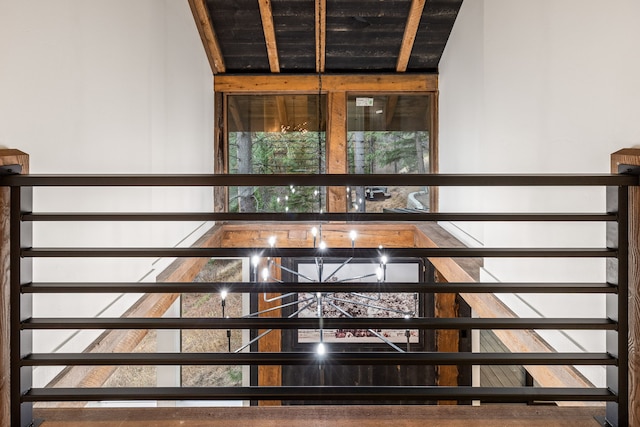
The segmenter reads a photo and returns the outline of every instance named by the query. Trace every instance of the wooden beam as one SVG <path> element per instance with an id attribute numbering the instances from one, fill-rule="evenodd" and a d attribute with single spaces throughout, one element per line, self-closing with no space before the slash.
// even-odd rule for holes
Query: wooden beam
<path id="1" fill-rule="evenodd" d="M 259 335 L 266 333 L 258 342 L 258 352 L 278 353 L 282 351 L 282 331 L 277 329 L 267 333 L 267 330 L 261 329 L 257 331 Z M 260 365 L 258 368 L 258 386 L 282 386 L 282 366 L 278 365 Z M 257 296 L 258 302 L 258 311 L 263 311 L 277 307 L 281 304 L 280 300 L 267 302 L 261 293 Z M 282 309 L 280 308 L 261 314 L 260 317 L 264 317 L 277 318 L 282 317 Z M 277 400 L 258 400 L 259 406 L 277 406 L 281 405 L 281 401 Z M 270 267 L 272 277 L 276 280 L 281 280 L 281 269 Z M 281 294 L 271 293 L 266 293 L 266 299 L 269 300 L 277 297 Z M 258 271 L 269 267 L 265 259 L 263 259 Z M 273 260 L 277 265 L 281 263 L 280 257 Z"/>
<path id="2" fill-rule="evenodd" d="M 212 70 L 213 74 L 224 73 L 226 70 L 223 57 L 218 40 L 213 27 L 205 1 L 206 0 L 188 0 L 199 33 Z"/>
<path id="3" fill-rule="evenodd" d="M 527 370 L 542 387 L 593 387 L 593 385 L 588 381 L 572 366 L 525 366 Z M 550 352 L 554 351 L 538 334 L 530 330 L 494 330 L 496 335 L 511 352 Z M 506 306 L 493 294 L 471 293 L 462 293 L 461 295 L 474 311 L 479 318 L 518 318 L 516 314 Z M 450 258 L 428 258 L 444 280 L 451 282 L 476 282 L 457 262 Z M 437 244 L 417 227 L 415 235 L 416 241 L 416 247 L 437 247 Z M 557 405 L 589 405 L 589 403 L 571 402 L 558 402 Z"/>
<path id="4" fill-rule="evenodd" d="M 10 214 L 10 192 L 8 187 L 0 188 L 0 236 L 1 240 L 0 245 L 0 425 L 5 426 L 11 425 L 11 404 L 10 375 L 10 313 L 11 309 L 10 290 L 10 230 L 9 226 Z M 0 149 L 0 166 L 18 164 L 22 166 L 22 174 L 28 174 L 29 164 L 29 155 L 21 151 L 13 149 Z"/>
<path id="5" fill-rule="evenodd" d="M 435 90 L 431 95 L 430 112 L 431 117 L 430 122 L 431 127 L 429 137 L 429 173 L 435 174 L 439 172 L 439 95 L 439 91 Z M 430 212 L 439 212 L 439 193 L 440 187 L 436 186 L 429 187 L 429 205 Z"/>
<path id="6" fill-rule="evenodd" d="M 49 385 L 60 387 L 101 387 L 116 370 L 116 366 L 74 366 L 65 368 Z M 91 353 L 132 352 L 147 334 L 148 330 L 109 330 L 101 334 L 85 351 Z M 174 293 L 166 294 L 145 294 L 121 317 L 161 317 L 177 299 L 180 294 Z M 158 282 L 192 282 L 196 276 L 205 266 L 209 260 L 208 258 L 178 258 L 156 277 Z M 212 228 L 195 243 L 193 247 L 219 247 L 222 233 L 221 227 L 217 225 Z M 46 406 L 84 407 L 86 402 L 67 403 L 58 404 L 49 404 Z"/>
<path id="7" fill-rule="evenodd" d="M 434 295 L 435 315 L 436 318 L 453 318 L 458 317 L 458 306 L 455 293 L 438 293 Z M 436 351 L 441 352 L 459 352 L 459 331 L 455 330 L 436 330 Z M 458 386 L 458 367 L 454 365 L 440 365 L 436 367 L 437 386 Z M 449 282 L 440 273 L 436 271 L 436 281 L 443 283 Z M 440 400 L 437 404 L 448 404 L 455 405 L 458 401 L 450 401 Z"/>
<path id="8" fill-rule="evenodd" d="M 178 258 L 157 276 L 157 282 L 192 282 L 196 276 L 205 266 L 210 258 Z M 222 236 L 222 226 L 216 224 L 192 245 L 192 247 L 220 247 Z"/>
<path id="9" fill-rule="evenodd" d="M 373 93 L 388 92 L 412 92 L 435 91 L 438 86 L 438 76 L 434 74 L 379 74 L 375 75 L 359 74 L 352 75 L 322 75 L 322 92 L 341 91 L 361 91 Z M 216 92 L 231 93 L 275 93 L 280 94 L 284 92 L 293 93 L 318 93 L 319 89 L 318 75 L 303 75 L 263 74 L 261 75 L 217 75 L 214 81 L 214 88 Z"/>
<path id="10" fill-rule="evenodd" d="M 102 387 L 116 370 L 118 366 L 71 366 L 66 368 L 49 383 L 47 387 L 70 387 L 74 388 L 85 387 Z M 102 333 L 85 351 L 89 353 L 131 353 L 148 334 L 148 330 L 109 330 Z M 170 294 L 145 294 L 123 314 L 121 318 L 161 317 L 178 298 L 179 294 L 172 293 Z M 62 407 L 85 407 L 88 402 L 62 402 L 60 403 L 40 403 L 39 406 Z"/>
<path id="11" fill-rule="evenodd" d="M 315 16 L 316 20 L 315 27 L 316 59 L 316 72 L 321 73 L 325 72 L 326 46 L 326 0 L 316 0 L 315 5 Z"/>
<path id="12" fill-rule="evenodd" d="M 544 387 L 594 387 L 572 366 L 525 366 L 526 370 L 533 376 L 537 383 Z M 497 330 L 493 332 L 511 352 L 555 352 L 536 332 L 528 330 Z M 473 309 L 479 317 L 484 318 L 502 317 L 507 318 L 517 318 L 516 314 L 507 307 L 493 294 L 469 294 L 465 293 L 461 295 Z M 589 406 L 588 402 L 583 403 L 575 402 L 570 403 L 564 402 L 557 402 L 558 405 Z"/>
<path id="13" fill-rule="evenodd" d="M 416 36 L 426 0 L 412 0 L 411 6 L 406 25 L 396 67 L 396 71 L 401 72 L 406 72 L 410 57 L 415 41 Z"/>
<path id="14" fill-rule="evenodd" d="M 272 236 L 276 236 L 276 245 L 285 245 L 289 247 L 313 247 L 313 238 L 311 234 L 311 227 L 316 224 L 257 223 L 248 223 L 244 224 L 223 224 L 220 246 L 225 248 L 238 247 L 268 247 L 268 239 Z M 350 247 L 351 243 L 349 235 L 351 230 L 356 230 L 358 234 L 356 245 L 360 247 L 376 247 L 382 244 L 385 248 L 404 247 L 413 247 L 415 228 L 412 224 L 393 224 L 363 223 L 357 224 L 329 223 L 322 225 L 323 239 L 329 247 Z"/>
<path id="15" fill-rule="evenodd" d="M 214 172 L 219 174 L 228 173 L 228 147 L 226 131 L 227 127 L 227 120 L 228 114 L 224 106 L 224 95 L 221 93 L 214 93 L 214 157 Z M 228 187 L 224 186 L 218 186 L 213 188 L 214 205 L 213 208 L 215 212 L 222 212 L 227 211 L 228 201 Z"/>
<path id="16" fill-rule="evenodd" d="M 629 283 L 628 332 L 629 353 L 628 355 L 629 377 L 629 426 L 640 426 L 640 351 L 638 347 L 640 343 L 640 188 L 636 186 L 630 189 L 629 198 L 629 233 L 628 237 L 629 247 L 629 264 L 628 279 Z M 611 155 L 611 173 L 618 173 L 618 165 L 640 166 L 640 149 L 623 149 Z"/>
<path id="17" fill-rule="evenodd" d="M 384 426 L 419 427 L 434 425 L 441 427 L 490 427 L 499 426 L 522 427 L 596 427 L 601 426 L 596 418 L 604 414 L 603 407 L 561 408 L 551 405 L 511 405 L 490 404 L 481 406 L 399 405 L 295 405 L 267 408 L 256 406 L 207 408 L 203 407 L 104 408 L 60 409 L 34 408 L 35 418 L 44 420 L 40 427 L 102 427 L 106 426 L 131 427 L 147 426 L 170 427 L 222 427 L 237 426 L 268 427 L 279 426 L 283 427 L 298 426 L 329 427 L 341 426 L 376 427 Z"/>
<path id="18" fill-rule="evenodd" d="M 458 241 L 440 227 L 434 224 L 426 223 L 414 227 L 414 246 L 420 247 L 455 246 Z M 473 281 L 463 268 L 454 260 L 450 258 L 434 258 L 429 260 L 434 266 L 436 270 L 436 281 L 442 283 L 457 281 L 465 282 L 469 279 Z M 441 318 L 451 318 L 458 317 L 459 309 L 456 293 L 436 293 L 434 297 L 434 316 Z M 435 330 L 436 351 L 443 352 L 459 352 L 459 330 Z M 457 386 L 459 373 L 457 366 L 438 365 L 436 369 L 436 385 L 441 386 Z M 454 405 L 458 402 L 441 400 L 438 404 Z M 475 267 L 475 263 L 470 262 L 468 266 Z"/>
<path id="19" fill-rule="evenodd" d="M 275 34 L 271 4 L 271 0 L 258 0 L 263 29 L 266 45 L 269 63 L 271 72 L 275 73 L 279 73 L 280 71 L 279 59 Z"/>
<path id="20" fill-rule="evenodd" d="M 326 146 L 326 172 L 330 174 L 348 173 L 347 155 L 347 105 L 346 92 L 331 92 L 328 96 L 328 132 Z M 327 212 L 344 212 L 348 211 L 347 198 L 345 187 L 327 187 Z"/>

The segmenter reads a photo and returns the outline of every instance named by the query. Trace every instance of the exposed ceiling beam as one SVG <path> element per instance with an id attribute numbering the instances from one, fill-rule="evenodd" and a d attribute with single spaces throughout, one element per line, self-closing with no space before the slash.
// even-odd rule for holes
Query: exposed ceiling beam
<path id="1" fill-rule="evenodd" d="M 326 0 L 316 0 L 315 5 L 315 15 L 316 19 L 315 28 L 316 56 L 316 72 L 320 73 L 325 71 L 326 43 Z"/>
<path id="2" fill-rule="evenodd" d="M 273 19 L 271 4 L 271 0 L 258 0 L 263 28 L 270 68 L 271 73 L 280 73 L 280 67 L 277 47 Z"/>
<path id="3" fill-rule="evenodd" d="M 400 50 L 398 57 L 396 69 L 397 72 L 406 72 L 411 53 L 414 44 L 420 21 L 426 1 L 427 0 L 412 0 L 411 6 Z"/>
<path id="4" fill-rule="evenodd" d="M 199 33 L 212 70 L 213 74 L 224 73 L 226 70 L 219 43 L 213 28 L 207 7 L 206 8 L 205 0 L 188 0 Z"/>

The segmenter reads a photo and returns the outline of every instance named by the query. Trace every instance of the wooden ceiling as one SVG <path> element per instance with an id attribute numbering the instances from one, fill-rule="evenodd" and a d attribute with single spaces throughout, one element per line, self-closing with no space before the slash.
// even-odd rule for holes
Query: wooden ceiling
<path id="1" fill-rule="evenodd" d="M 189 0 L 198 28 L 214 74 L 289 73 L 368 73 L 411 72 L 430 73 L 437 72 L 439 61 L 463 0 Z"/>

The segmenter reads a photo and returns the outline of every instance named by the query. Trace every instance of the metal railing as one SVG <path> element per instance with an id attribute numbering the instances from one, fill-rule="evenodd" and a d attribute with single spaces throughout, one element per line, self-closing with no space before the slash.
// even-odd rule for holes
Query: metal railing
<path id="1" fill-rule="evenodd" d="M 32 424 L 32 403 L 57 401 L 266 399 L 271 400 L 478 400 L 486 402 L 569 401 L 598 401 L 607 403 L 607 423 L 626 426 L 629 416 L 628 385 L 628 187 L 638 185 L 638 175 L 229 175 L 159 176 L 61 176 L 15 175 L 0 178 L 1 185 L 10 187 L 11 267 L 11 399 L 12 425 L 22 427 Z M 324 318 L 324 328 L 447 329 L 601 330 L 607 333 L 607 353 L 540 353 L 356 352 L 333 353 L 324 364 L 375 365 L 605 365 L 608 384 L 603 388 L 524 387 L 520 388 L 420 386 L 343 386 L 301 386 L 106 388 L 33 388 L 32 369 L 39 366 L 118 365 L 302 365 L 315 362 L 315 352 L 259 353 L 32 353 L 32 331 L 70 329 L 318 329 L 318 318 L 36 318 L 31 315 L 33 294 L 118 292 L 153 293 L 219 292 L 223 289 L 230 293 L 368 291 L 373 283 L 262 283 L 257 291 L 255 283 L 140 283 L 136 282 L 46 283 L 32 281 L 32 259 L 48 257 L 86 258 L 91 257 L 249 257 L 257 248 L 32 248 L 32 224 L 39 221 L 189 221 L 236 221 L 327 222 L 334 221 L 375 222 L 464 221 L 607 222 L 608 248 L 394 248 L 394 256 L 424 258 L 455 257 L 524 257 L 607 258 L 607 282 L 599 283 L 385 283 L 387 292 L 458 293 L 491 293 L 496 292 L 598 294 L 607 295 L 607 318 L 568 319 L 562 318 Z M 608 212 L 598 213 L 513 213 L 290 213 L 52 213 L 31 211 L 33 187 L 52 187 L 297 186 L 364 186 L 378 184 L 408 186 L 607 186 Z M 260 248 L 264 257 L 312 257 L 317 255 L 317 248 Z M 323 256 L 367 258 L 379 256 L 379 248 L 328 248 Z"/>

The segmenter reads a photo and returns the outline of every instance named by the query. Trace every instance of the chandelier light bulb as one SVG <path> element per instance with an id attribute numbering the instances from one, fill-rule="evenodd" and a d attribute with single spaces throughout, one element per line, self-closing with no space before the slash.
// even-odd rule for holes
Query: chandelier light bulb
<path id="1" fill-rule="evenodd" d="M 319 249 L 321 250 L 325 250 L 327 247 L 326 243 L 323 241 L 321 241 L 319 245 Z"/>
<path id="2" fill-rule="evenodd" d="M 349 234 L 351 241 L 354 242 L 356 240 L 357 236 L 357 232 L 355 230 L 351 230 Z"/>
<path id="3" fill-rule="evenodd" d="M 276 237 L 274 236 L 270 236 L 268 240 L 268 242 L 271 248 L 273 248 L 275 245 L 276 241 Z"/>
<path id="4" fill-rule="evenodd" d="M 269 278 L 269 270 L 268 268 L 264 268 L 262 271 L 262 275 L 263 281 L 267 281 Z"/>
<path id="5" fill-rule="evenodd" d="M 317 236 L 318 230 L 316 227 L 312 227 L 311 232 L 312 236 L 315 238 Z"/>
<path id="6" fill-rule="evenodd" d="M 380 281 L 382 280 L 383 276 L 383 272 L 381 268 L 379 266 L 376 271 L 377 280 Z"/>
<path id="7" fill-rule="evenodd" d="M 220 296 L 223 302 L 224 300 L 225 302 L 228 292 L 227 294 L 227 290 L 223 290 L 220 292 Z"/>
<path id="8" fill-rule="evenodd" d="M 255 267 L 253 268 L 257 268 L 260 262 L 260 256 L 256 255 L 254 255 L 251 259 L 252 265 Z"/>
<path id="9" fill-rule="evenodd" d="M 316 348 L 316 353 L 317 351 L 318 356 L 322 356 L 326 354 L 326 349 L 324 343 L 319 343 Z"/>
<path id="10" fill-rule="evenodd" d="M 387 256 L 386 255 L 382 255 L 380 259 L 381 264 L 386 265 L 388 260 Z"/>

